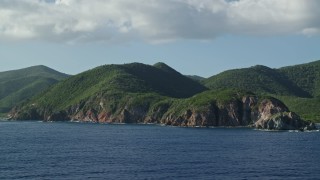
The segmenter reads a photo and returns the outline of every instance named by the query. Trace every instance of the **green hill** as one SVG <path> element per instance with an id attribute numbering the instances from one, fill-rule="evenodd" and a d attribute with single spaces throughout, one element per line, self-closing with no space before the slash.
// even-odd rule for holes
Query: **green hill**
<path id="1" fill-rule="evenodd" d="M 151 101 L 155 101 L 161 97 L 182 98 L 186 98 L 207 90 L 204 86 L 182 75 L 163 63 L 157 63 L 156 65 L 152 66 L 139 63 L 130 63 L 132 64 L 116 65 L 104 65 L 71 77 L 61 82 L 39 95 L 29 102 L 37 106 L 39 111 L 44 110 L 52 112 L 56 112 L 78 105 L 82 108 L 89 108 L 99 105 L 100 101 L 106 101 L 105 103 L 109 111 L 114 112 L 119 110 L 119 107 L 128 102 L 134 104 L 144 103 L 148 104 Z M 81 102 L 86 102 L 85 107 Z"/>
<path id="2" fill-rule="evenodd" d="M 204 81 L 206 78 L 200 76 L 194 75 L 186 75 L 187 77 L 192 79 L 198 82 Z"/>
<path id="3" fill-rule="evenodd" d="M 50 86 L 69 76 L 49 68 L 45 66 L 34 66 L 32 67 L 22 69 L 3 72 L 0 72 L 0 113 L 5 113 L 9 111 L 15 105 L 39 93 L 44 90 Z"/>
<path id="4" fill-rule="evenodd" d="M 141 123 L 157 123 L 181 126 L 229 126 L 258 125 L 265 129 L 265 123 L 275 120 L 286 124 L 283 128 L 287 125 L 284 121 L 289 119 L 303 126 L 308 124 L 292 114 L 284 104 L 278 100 L 265 96 L 258 96 L 250 92 L 241 90 L 227 88 L 223 90 L 210 90 L 199 83 L 181 74 L 170 67 L 163 63 L 158 63 L 153 66 L 137 63 L 120 65 L 106 65 L 98 67 L 63 80 L 45 91 L 29 100 L 24 102 L 12 109 L 9 115 L 9 119 L 24 120 L 38 120 L 53 121 L 74 120 L 94 122 Z M 255 67 L 258 72 L 263 71 L 270 71 L 270 68 L 260 67 Z M 290 127 L 290 129 L 300 129 L 300 126 Z M 279 119 L 267 119 L 276 117 Z"/>
<path id="5" fill-rule="evenodd" d="M 237 88 L 249 91 L 259 94 L 271 95 L 280 99 L 286 103 L 289 108 L 300 114 L 304 119 L 320 122 L 320 114 L 318 106 L 320 103 L 319 97 L 320 93 L 320 61 L 316 61 L 310 63 L 285 67 L 278 69 L 273 69 L 263 66 L 256 66 L 248 68 L 238 69 L 226 71 L 202 81 L 208 88 L 213 89 Z"/>
<path id="6" fill-rule="evenodd" d="M 279 69 L 278 71 L 284 74 L 293 82 L 302 89 L 307 92 L 313 96 L 320 96 L 320 60 L 318 61 L 312 62 L 310 63 L 292 66 L 284 67 Z"/>
<path id="7" fill-rule="evenodd" d="M 246 90 L 254 92 L 261 94 L 267 94 L 290 95 L 302 97 L 311 97 L 311 95 L 298 86 L 293 82 L 285 75 L 277 70 L 264 66 L 258 65 L 253 67 L 248 68 L 231 70 L 223 72 L 217 75 L 211 77 L 203 81 L 205 85 L 211 89 L 232 88 L 237 88 Z"/>
<path id="8" fill-rule="evenodd" d="M 320 111 L 319 113 L 320 107 L 320 97 L 312 98 L 305 98 L 290 96 L 278 96 L 274 95 L 274 97 L 284 102 L 290 109 L 291 110 L 297 113 L 302 117 L 307 120 L 317 122 L 319 123 L 320 121 Z"/>
<path id="9" fill-rule="evenodd" d="M 121 67 L 137 78 L 142 80 L 148 85 L 152 92 L 155 92 L 165 96 L 168 96 L 178 98 L 184 98 L 192 96 L 207 89 L 207 88 L 197 82 L 195 82 L 186 77 L 170 67 L 164 63 L 157 63 L 153 66 L 146 65 L 139 63 L 128 64 Z"/>

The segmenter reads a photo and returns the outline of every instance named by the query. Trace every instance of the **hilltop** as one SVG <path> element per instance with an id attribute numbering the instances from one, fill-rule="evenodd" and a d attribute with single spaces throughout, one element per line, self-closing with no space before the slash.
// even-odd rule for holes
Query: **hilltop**
<path id="1" fill-rule="evenodd" d="M 202 81 L 204 85 L 211 89 L 215 89 L 236 88 L 253 92 L 263 95 L 269 95 L 280 99 L 286 103 L 289 108 L 298 113 L 304 118 L 310 120 L 320 122 L 320 103 L 319 99 L 320 91 L 320 61 L 315 61 L 315 62 L 285 67 L 277 69 L 273 69 L 268 67 L 259 65 L 248 68 L 229 70 L 216 75 Z"/>
<path id="2" fill-rule="evenodd" d="M 307 92 L 314 97 L 319 97 L 320 95 L 320 60 L 309 63 L 292 66 L 285 67 L 278 69 L 278 71 L 286 75 L 288 78 L 290 80 L 306 92 Z"/>
<path id="3" fill-rule="evenodd" d="M 47 113 L 61 111 L 77 104 L 84 104 L 81 102 L 87 102 L 86 107 L 90 108 L 91 105 L 99 101 L 98 106 L 102 98 L 108 103 L 108 110 L 115 112 L 119 110 L 118 108 L 121 104 L 129 102 L 131 97 L 135 97 L 135 102 L 139 103 L 139 101 L 147 103 L 148 99 L 154 101 L 161 97 L 182 98 L 186 98 L 207 90 L 207 88 L 200 84 L 184 76 L 163 63 L 158 63 L 153 66 L 137 63 L 130 63 L 132 64 L 116 65 L 104 65 L 71 77 L 59 83 L 38 96 L 34 97 L 28 104 L 34 104 L 38 106 L 38 110 L 45 107 Z"/>
<path id="4" fill-rule="evenodd" d="M 3 72 L 0 72 L 0 113 L 7 113 L 14 106 L 21 102 L 38 94 L 52 85 L 69 76 L 59 72 L 45 66 L 40 65 L 22 69 Z"/>
<path id="5" fill-rule="evenodd" d="M 268 67 L 259 65 L 248 68 L 230 70 L 226 71 L 214 76 L 210 77 L 202 82 L 211 89 L 232 88 L 236 88 L 243 89 L 261 94 L 266 94 L 289 95 L 301 97 L 311 97 L 310 93 L 301 88 L 287 77 L 286 74 L 280 72 L 276 69 L 272 69 Z"/>
<path id="6" fill-rule="evenodd" d="M 186 75 L 187 77 L 194 80 L 198 82 L 200 82 L 206 79 L 206 78 L 200 76 L 194 75 Z"/>
<path id="7" fill-rule="evenodd" d="M 164 63 L 158 63 L 152 66 L 139 63 L 133 63 L 121 65 L 104 65 L 68 78 L 60 82 L 38 95 L 14 108 L 10 114 L 10 119 L 23 120 L 34 120 L 57 121 L 71 120 L 109 123 L 113 122 L 122 123 L 156 123 L 179 126 L 243 126 L 252 125 L 258 128 L 279 129 L 313 129 L 312 125 L 300 119 L 297 115 L 292 112 L 280 101 L 270 97 L 256 95 L 250 92 L 235 89 L 217 90 L 209 90 L 198 82 L 191 79 L 181 74 Z"/>

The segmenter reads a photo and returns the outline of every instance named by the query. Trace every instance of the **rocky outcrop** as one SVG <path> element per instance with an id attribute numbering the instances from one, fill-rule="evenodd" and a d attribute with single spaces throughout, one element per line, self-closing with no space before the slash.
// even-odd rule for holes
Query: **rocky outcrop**
<path id="1" fill-rule="evenodd" d="M 316 129 L 315 125 L 312 123 L 304 121 L 295 113 L 294 112 L 290 112 L 288 108 L 280 101 L 276 99 L 272 98 L 269 98 L 264 100 L 260 103 L 258 113 L 259 113 L 258 120 L 254 123 L 254 127 L 261 129 L 276 130 L 311 130 Z"/>
<path id="2" fill-rule="evenodd" d="M 162 123 L 167 125 L 180 126 L 186 126 L 190 127 L 195 126 L 217 126 L 218 118 L 219 120 L 218 116 L 217 107 L 211 106 L 206 110 L 198 111 L 194 109 L 193 110 L 189 109 L 188 109 L 181 115 L 176 115 L 172 113 L 168 113 L 163 116 L 161 122 Z"/>
<path id="3" fill-rule="evenodd" d="M 266 118 L 262 118 L 258 120 L 255 124 L 255 127 L 260 129 L 279 130 L 296 130 L 296 129 L 300 130 L 304 130 L 304 128 L 305 128 L 309 130 L 315 129 L 306 122 L 302 120 L 301 119 L 298 115 L 293 112 L 280 112 L 282 113 L 278 113 Z"/>
<path id="4" fill-rule="evenodd" d="M 43 119 L 48 121 L 69 120 L 74 120 L 86 122 L 113 123 L 157 123 L 175 126 L 184 126 L 191 127 L 200 126 L 204 127 L 211 126 L 227 126 L 231 127 L 244 126 L 249 126 L 261 129 L 280 130 L 312 130 L 316 128 L 314 124 L 304 121 L 296 114 L 292 112 L 279 100 L 272 98 L 259 98 L 255 96 L 246 96 L 239 98 L 235 98 L 225 102 L 216 102 L 199 107 L 190 105 L 190 107 L 175 107 L 180 105 L 165 104 L 160 105 L 151 110 L 149 106 L 143 105 L 134 106 L 130 105 L 126 105 L 122 108 L 117 109 L 117 112 L 113 112 L 104 107 L 104 103 L 93 105 L 94 99 L 89 102 L 82 102 L 71 107 L 65 111 L 50 113 L 44 110 L 40 110 L 34 107 L 26 113 L 22 111 L 16 110 L 11 113 L 13 119 L 30 119 L 34 120 Z M 174 110 L 179 108 L 179 112 Z"/>
<path id="5" fill-rule="evenodd" d="M 63 111 L 59 111 L 60 112 L 58 112 L 53 113 L 44 119 L 47 121 L 58 121 L 69 120 L 67 112 Z"/>

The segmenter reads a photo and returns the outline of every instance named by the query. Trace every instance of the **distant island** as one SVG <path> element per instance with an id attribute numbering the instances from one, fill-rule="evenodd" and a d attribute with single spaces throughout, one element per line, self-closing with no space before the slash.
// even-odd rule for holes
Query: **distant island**
<path id="1" fill-rule="evenodd" d="M 63 74 L 43 66 L 37 66 L 19 70 L 0 73 L 1 92 L 0 107 L 1 113 L 8 114 L 8 119 L 15 120 L 73 121 L 112 123 L 155 123 L 168 125 L 193 127 L 198 126 L 247 126 L 264 129 L 277 130 L 311 130 L 316 128 L 314 122 L 320 122 L 320 60 L 311 63 L 274 69 L 260 65 L 242 69 L 229 70 L 209 78 L 204 78 L 197 76 L 187 76 L 183 75 L 164 63 L 158 63 L 151 65 L 136 63 L 117 65 L 104 65 L 73 76 Z"/>

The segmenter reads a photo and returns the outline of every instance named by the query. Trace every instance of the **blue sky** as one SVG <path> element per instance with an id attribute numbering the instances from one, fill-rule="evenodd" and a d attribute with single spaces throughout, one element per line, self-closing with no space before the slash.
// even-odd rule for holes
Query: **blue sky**
<path id="1" fill-rule="evenodd" d="M 28 0 L 13 0 L 11 1 L 0 2 L 0 16 L 4 18 L 0 22 L 0 71 L 4 71 L 42 64 L 69 74 L 74 74 L 105 64 L 120 64 L 134 62 L 153 64 L 160 61 L 168 64 L 183 74 L 193 74 L 208 77 L 228 69 L 247 67 L 260 64 L 275 68 L 290 65 L 305 63 L 320 59 L 320 21 L 320 14 L 316 7 L 320 7 L 320 1 L 312 0 L 308 1 L 292 0 L 244 0 L 236 1 L 212 0 L 190 0 L 186 1 L 174 0 L 153 1 L 149 0 L 138 0 L 134 2 L 123 0 L 91 0 L 89 5 L 86 0 L 68 0 L 50 1 Z"/>

